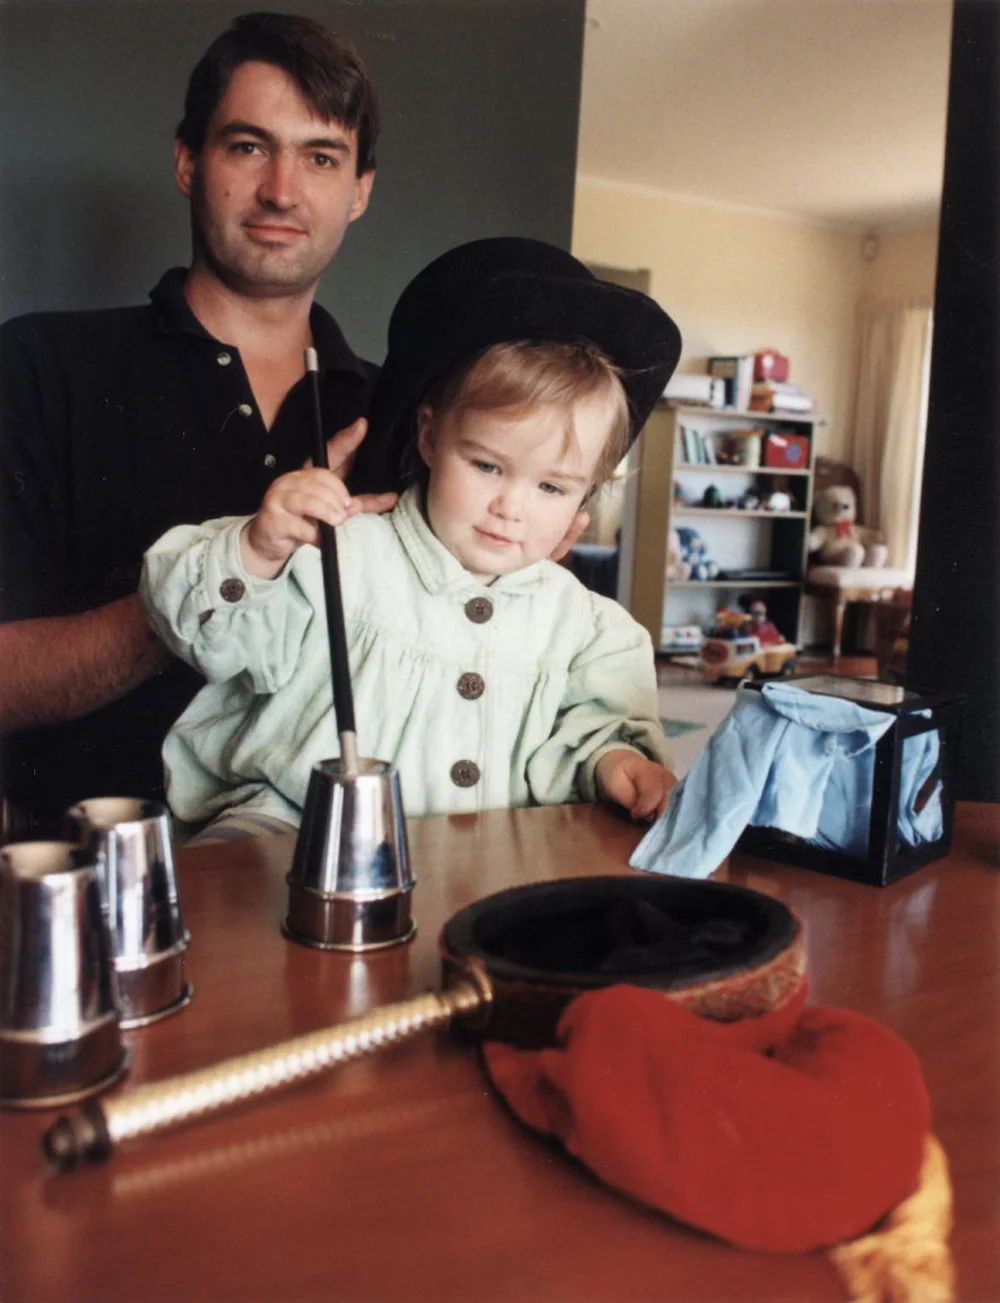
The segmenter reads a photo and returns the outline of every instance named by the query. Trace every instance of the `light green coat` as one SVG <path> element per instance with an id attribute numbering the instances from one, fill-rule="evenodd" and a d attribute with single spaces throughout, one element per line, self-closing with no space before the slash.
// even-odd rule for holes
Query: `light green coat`
<path id="1" fill-rule="evenodd" d="M 405 811 L 411 816 L 595 799 L 594 766 L 606 751 L 625 745 L 669 766 L 670 757 L 660 726 L 653 654 L 649 637 L 618 604 L 587 590 L 564 568 L 545 560 L 483 587 L 438 541 L 422 516 L 416 489 L 410 489 L 391 516 L 358 515 L 337 531 L 360 755 L 391 761 L 399 770 Z M 172 529 L 146 553 L 140 591 L 153 626 L 168 646 L 209 680 L 169 733 L 164 748 L 169 804 L 184 821 L 203 820 L 230 806 L 246 804 L 298 823 L 313 763 L 338 755 L 319 551 L 303 546 L 275 581 L 254 580 L 242 568 L 238 546 L 243 517 Z M 474 761 L 481 775 L 472 787 L 457 787 L 450 772 L 459 760 Z M 470 671 L 483 677 L 485 691 L 473 701 L 459 694 L 458 680 Z M 466 615 L 466 603 L 477 596 L 492 603 L 493 618 L 477 624 Z M 220 594 L 226 580 L 239 580 L 244 594 L 233 602 Z M 240 586 L 228 583 L 224 589 L 231 599 Z"/>

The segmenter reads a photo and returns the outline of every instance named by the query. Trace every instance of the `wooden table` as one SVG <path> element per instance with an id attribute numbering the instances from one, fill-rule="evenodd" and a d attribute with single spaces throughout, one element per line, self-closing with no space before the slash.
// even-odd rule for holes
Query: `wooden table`
<path id="1" fill-rule="evenodd" d="M 7 1303 L 198 1303 L 309 1303 L 313 1300 L 558 1303 L 824 1302 L 844 1295 L 824 1255 L 770 1256 L 738 1251 L 625 1201 L 521 1131 L 490 1095 L 474 1053 L 443 1032 L 209 1124 L 147 1140 L 98 1167 L 58 1177 L 46 1173 L 37 1143 L 54 1114 L 4 1114 L 0 1120 L 0 1297 Z M 439 984 L 435 940 L 442 922 L 467 903 L 504 886 L 549 877 L 623 871 L 640 830 L 601 807 L 564 807 L 414 821 L 410 826 L 419 935 L 413 944 L 362 960 L 291 945 L 279 935 L 291 838 L 199 849 L 180 854 L 181 903 L 192 935 L 188 966 L 196 994 L 185 1012 L 129 1036 L 134 1059 L 124 1088 L 217 1061 Z M 907 1038 L 920 1055 L 934 1107 L 934 1125 L 951 1161 L 958 1213 L 953 1243 L 962 1301 L 984 1303 L 1000 1299 L 1000 943 L 999 806 L 960 807 L 954 854 L 883 891 L 738 855 L 718 875 L 781 897 L 805 919 L 813 999 L 872 1014 Z"/>

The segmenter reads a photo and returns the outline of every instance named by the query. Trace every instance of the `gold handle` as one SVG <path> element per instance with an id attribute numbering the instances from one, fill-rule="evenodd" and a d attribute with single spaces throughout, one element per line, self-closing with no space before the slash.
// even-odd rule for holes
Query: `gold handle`
<path id="1" fill-rule="evenodd" d="M 188 1123 L 204 1116 L 314 1077 L 340 1064 L 364 1057 L 451 1021 L 453 1017 L 481 1011 L 492 999 L 492 989 L 484 973 L 470 968 L 466 980 L 439 994 L 429 993 L 263 1049 L 144 1087 L 101 1104 L 92 1100 L 74 1115 L 60 1117 L 43 1136 L 43 1150 L 56 1166 L 66 1171 L 81 1161 L 105 1158 L 118 1143 Z"/>

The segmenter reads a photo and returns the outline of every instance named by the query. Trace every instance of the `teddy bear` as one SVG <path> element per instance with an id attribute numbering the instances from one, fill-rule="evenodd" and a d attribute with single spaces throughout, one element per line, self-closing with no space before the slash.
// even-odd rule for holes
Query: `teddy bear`
<path id="1" fill-rule="evenodd" d="M 856 524 L 857 504 L 855 492 L 849 485 L 834 485 L 817 492 L 814 502 L 814 517 L 818 522 L 809 535 L 809 551 L 818 554 L 819 561 L 824 564 L 854 568 L 863 567 L 883 568 L 887 558 L 887 549 L 879 532 Z"/>
<path id="2" fill-rule="evenodd" d="M 708 555 L 707 545 L 696 530 L 684 527 L 677 530 L 682 561 L 690 567 L 690 577 L 695 580 L 704 581 L 715 579 L 719 572 L 719 567 Z"/>
<path id="3" fill-rule="evenodd" d="M 675 528 L 671 528 L 668 535 L 667 566 L 666 575 L 668 579 L 685 580 L 691 576 L 691 568 L 690 563 L 682 559 L 682 548 L 679 533 Z"/>

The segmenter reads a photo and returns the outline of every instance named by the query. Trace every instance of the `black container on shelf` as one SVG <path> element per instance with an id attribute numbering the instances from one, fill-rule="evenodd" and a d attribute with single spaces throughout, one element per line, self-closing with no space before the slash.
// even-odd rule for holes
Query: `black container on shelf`
<path id="1" fill-rule="evenodd" d="M 793 685 L 812 693 L 849 700 L 872 711 L 884 711 L 895 719 L 875 745 L 866 848 L 855 846 L 839 849 L 818 845 L 776 828 L 747 827 L 737 845 L 747 853 L 875 886 L 886 886 L 947 854 L 951 846 L 954 802 L 952 782 L 962 696 L 955 694 L 927 694 L 882 682 L 819 673 L 790 680 Z M 918 817 L 932 801 L 940 810 L 939 835 L 912 845 L 900 831 L 915 813 Z M 918 751 L 922 765 L 921 781 L 905 808 L 903 777 L 913 778 L 907 767 Z M 912 782 L 905 784 L 907 794 L 912 788 Z M 760 683 L 747 685 L 759 691 Z"/>

